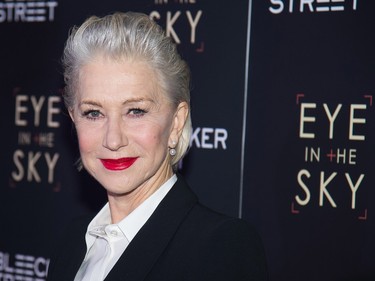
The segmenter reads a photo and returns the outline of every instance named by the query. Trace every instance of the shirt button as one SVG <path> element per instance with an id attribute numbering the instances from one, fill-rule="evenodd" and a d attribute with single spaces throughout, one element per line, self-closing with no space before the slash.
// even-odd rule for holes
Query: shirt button
<path id="1" fill-rule="evenodd" d="M 113 236 L 117 236 L 118 234 L 119 233 L 115 230 L 113 230 L 109 233 Z"/>

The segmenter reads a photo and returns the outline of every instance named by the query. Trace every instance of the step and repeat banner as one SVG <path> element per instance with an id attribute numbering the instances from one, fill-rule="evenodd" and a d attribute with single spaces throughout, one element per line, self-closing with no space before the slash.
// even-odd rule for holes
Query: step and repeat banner
<path id="1" fill-rule="evenodd" d="M 144 12 L 161 25 L 177 44 L 183 58 L 188 61 L 192 71 L 192 102 L 193 132 L 189 154 L 180 164 L 180 169 L 203 203 L 221 212 L 248 220 L 255 225 L 263 239 L 268 261 L 270 280 L 304 281 L 309 280 L 350 281 L 375 280 L 375 227 L 373 217 L 375 205 L 375 114 L 373 105 L 375 73 L 375 3 L 371 0 L 257 0 L 251 1 L 169 0 L 50 0 L 36 1 L 0 0 L 0 126 L 2 138 L 0 185 L 0 280 L 45 280 L 53 250 L 63 230 L 71 219 L 85 213 L 99 210 L 106 201 L 105 191 L 83 171 L 78 172 L 75 165 L 78 155 L 76 135 L 60 96 L 64 86 L 60 60 L 65 41 L 72 26 L 78 25 L 91 15 L 103 15 L 117 11 L 133 11 Z"/>
<path id="2" fill-rule="evenodd" d="M 246 143 L 245 153 L 243 217 L 256 222 L 266 244 L 272 280 L 329 281 L 352 281 L 375 280 L 375 227 L 374 223 L 375 201 L 375 51 L 375 2 L 362 0 L 322 1 L 282 1 L 272 0 L 268 1 L 252 1 Z"/>

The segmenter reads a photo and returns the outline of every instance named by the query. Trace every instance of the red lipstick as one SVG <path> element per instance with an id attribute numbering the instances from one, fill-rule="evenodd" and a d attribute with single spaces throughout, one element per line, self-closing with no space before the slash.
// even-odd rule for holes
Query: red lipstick
<path id="1" fill-rule="evenodd" d="M 133 165 L 134 163 L 138 158 L 139 157 L 124 157 L 126 158 L 112 159 L 100 159 L 100 160 L 105 168 L 109 170 L 116 170 L 114 171 L 122 170 L 126 169 Z"/>

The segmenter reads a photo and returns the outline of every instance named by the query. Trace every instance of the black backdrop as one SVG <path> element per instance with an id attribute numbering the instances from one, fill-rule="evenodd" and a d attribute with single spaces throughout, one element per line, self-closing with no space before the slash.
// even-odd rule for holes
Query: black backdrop
<path id="1" fill-rule="evenodd" d="M 75 134 L 61 100 L 62 81 L 60 59 L 69 28 L 93 14 L 102 15 L 115 11 L 143 11 L 164 26 L 179 46 L 182 55 L 190 64 L 193 75 L 192 106 L 194 132 L 189 154 L 181 164 L 181 171 L 204 203 L 219 211 L 248 220 L 254 224 L 263 238 L 269 264 L 270 280 L 374 280 L 375 227 L 373 222 L 374 190 L 374 113 L 373 100 L 375 3 L 370 0 L 293 0 L 219 1 L 197 0 L 51 1 L 0 1 L 0 103 L 3 109 L 0 113 L 0 125 L 2 136 L 0 187 L 0 280 L 44 280 L 52 250 L 62 230 L 73 216 L 101 208 L 106 194 L 85 172 L 77 172 L 74 163 L 78 157 Z"/>

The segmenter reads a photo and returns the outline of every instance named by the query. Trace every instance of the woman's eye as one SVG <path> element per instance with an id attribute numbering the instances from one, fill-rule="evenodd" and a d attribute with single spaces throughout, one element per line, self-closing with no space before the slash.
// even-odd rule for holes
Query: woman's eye
<path id="1" fill-rule="evenodd" d="M 84 112 L 83 115 L 83 116 L 88 118 L 89 119 L 98 119 L 101 115 L 100 111 L 96 110 L 88 110 Z"/>
<path id="2" fill-rule="evenodd" d="M 139 117 L 142 116 L 147 113 L 147 111 L 139 108 L 133 108 L 129 110 L 129 114 L 132 115 Z"/>

